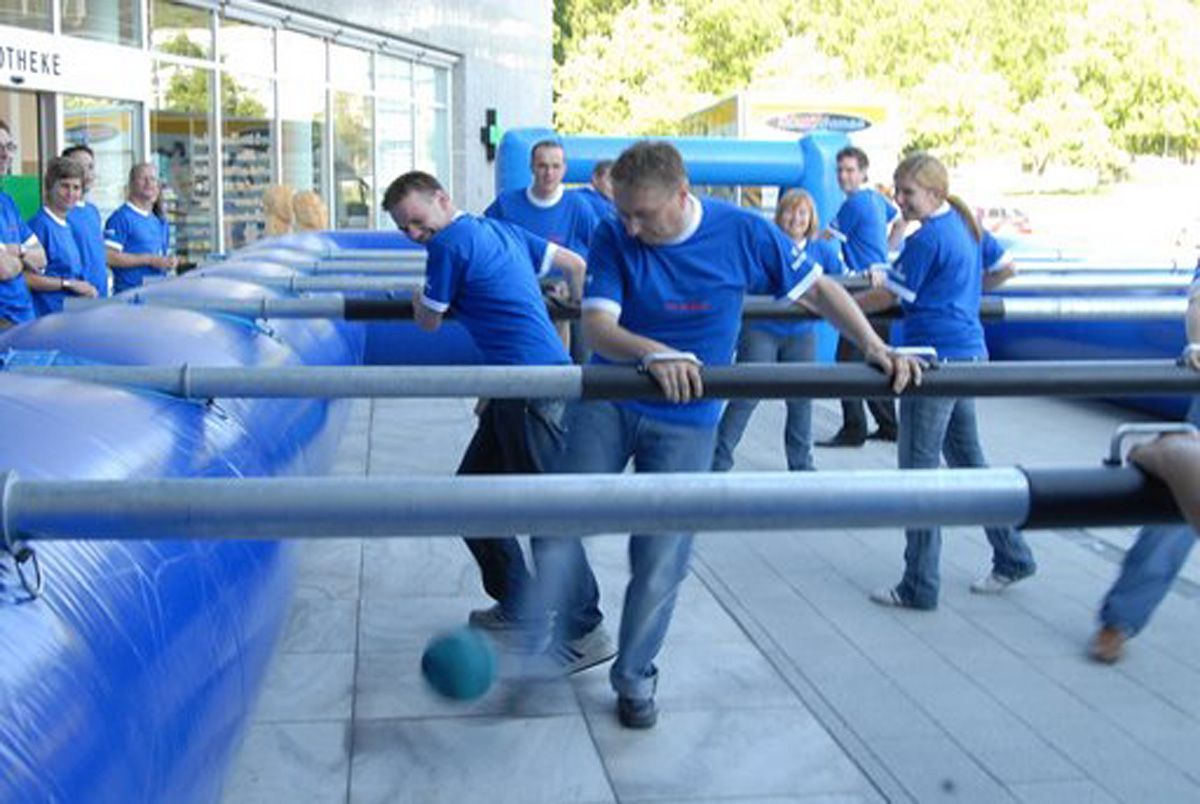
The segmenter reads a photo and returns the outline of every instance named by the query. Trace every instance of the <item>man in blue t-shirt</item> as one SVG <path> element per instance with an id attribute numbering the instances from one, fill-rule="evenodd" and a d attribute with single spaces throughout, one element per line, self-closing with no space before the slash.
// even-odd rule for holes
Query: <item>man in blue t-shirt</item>
<path id="1" fill-rule="evenodd" d="M 594 164 L 589 185 L 572 191 L 577 194 L 591 206 L 599 221 L 616 214 L 614 205 L 612 201 L 612 187 L 610 175 L 613 159 L 601 159 Z"/>
<path id="2" fill-rule="evenodd" d="M 39 273 L 45 269 L 46 261 L 45 253 L 40 242 L 27 225 L 11 196 L 0 190 L 0 331 L 35 318 L 32 302 L 25 278 L 25 272 Z M 0 119 L 0 177 L 10 175 L 13 159 L 18 147 L 7 124 Z"/>
<path id="3" fill-rule="evenodd" d="M 888 224 L 898 217 L 896 209 L 886 198 L 868 184 L 869 159 L 864 151 L 854 146 L 847 146 L 837 154 L 837 176 L 840 188 L 847 196 L 830 225 L 829 234 L 841 243 L 845 263 L 851 272 L 864 273 L 876 265 L 886 265 L 888 261 Z M 842 399 L 843 425 L 831 439 L 817 442 L 820 447 L 859 447 L 869 438 L 895 442 L 898 430 L 894 404 L 891 399 L 874 399 L 867 402 L 878 428 L 868 435 L 866 416 L 861 399 Z M 837 357 L 838 362 L 854 362 L 863 358 L 844 337 L 838 342 Z M 879 322 L 872 328 L 886 343 L 889 338 L 890 323 Z"/>
<path id="4" fill-rule="evenodd" d="M 95 159 L 93 150 L 87 144 L 75 144 L 64 149 L 62 156 L 77 162 L 84 169 L 83 196 L 68 216 L 67 220 L 75 239 L 82 261 L 84 278 L 95 288 L 100 297 L 108 296 L 109 289 L 109 275 L 101 214 L 96 206 L 86 199 L 94 184 Z"/>
<path id="5" fill-rule="evenodd" d="M 1126 642 L 1144 628 L 1182 570 L 1196 540 L 1196 531 L 1187 525 L 1153 525 L 1141 528 L 1134 543 L 1126 553 L 1119 576 L 1105 596 L 1099 617 L 1101 624 L 1089 647 L 1089 654 L 1096 661 L 1107 664 L 1117 663 L 1124 655 Z M 1188 341 L 1179 361 L 1193 371 L 1200 371 L 1200 264 L 1198 264 L 1190 287 L 1185 326 Z M 1164 469 L 1176 460 L 1164 461 L 1168 453 L 1177 451 L 1160 449 L 1166 445 L 1159 442 L 1150 449 L 1142 448 L 1144 456 L 1160 454 L 1147 469 Z M 1200 427 L 1200 396 L 1194 396 L 1187 414 L 1187 422 Z M 1190 466 L 1183 464 L 1184 474 L 1194 483 L 1197 478 L 1194 461 Z M 1188 508 L 1180 501 L 1184 513 L 1188 516 Z M 1136 461 L 1136 451 L 1129 456 Z"/>
<path id="6" fill-rule="evenodd" d="M 531 150 L 531 167 L 532 182 L 528 188 L 512 190 L 500 194 L 485 210 L 485 216 L 517 225 L 559 246 L 566 247 L 586 260 L 594 230 L 600 220 L 592 208 L 578 193 L 566 193 L 561 185 L 567 169 L 563 145 L 558 140 L 548 139 L 536 143 Z M 574 276 L 567 275 L 565 288 L 560 284 L 552 284 L 547 292 L 560 297 L 565 293 L 569 300 L 577 302 L 582 295 L 582 275 Z M 578 346 L 578 338 L 570 334 L 576 330 L 566 321 L 558 325 L 559 335 L 565 344 Z M 576 355 L 579 360 L 583 357 L 581 353 Z"/>
<path id="7" fill-rule="evenodd" d="M 637 472 L 702 472 L 710 469 L 721 401 L 705 399 L 700 366 L 732 363 L 745 293 L 769 293 L 794 303 L 802 299 L 864 348 L 868 360 L 891 375 L 896 392 L 920 377 L 920 366 L 910 358 L 895 356 L 873 331 L 848 294 L 769 221 L 726 203 L 692 196 L 680 153 L 669 143 L 642 141 L 624 151 L 613 166 L 614 198 L 620 218 L 602 222 L 593 241 L 584 302 L 584 331 L 596 362 L 637 365 L 656 381 L 665 400 L 577 401 L 567 407 L 567 440 L 560 471 L 619 473 L 632 458 Z M 669 626 L 679 585 L 687 573 L 692 533 L 632 534 L 629 547 L 631 573 L 621 620 L 618 657 L 610 672 L 620 723 L 629 728 L 650 728 L 657 720 L 655 659 Z M 541 603 L 549 610 L 586 580 L 587 566 L 580 553 L 565 554 L 579 540 L 563 538 L 547 548 Z"/>
<path id="8" fill-rule="evenodd" d="M 600 219 L 579 193 L 566 193 L 561 185 L 567 169 L 563 145 L 555 140 L 545 140 L 534 144 L 531 154 L 532 183 L 526 188 L 507 191 L 499 195 L 485 210 L 485 216 L 515 224 L 557 245 L 565 247 L 586 259 L 594 231 Z"/>
<path id="9" fill-rule="evenodd" d="M 414 321 L 423 331 L 436 331 L 449 311 L 466 329 L 489 365 L 562 365 L 571 362 L 548 316 L 537 280 L 554 266 L 582 278 L 585 266 L 581 257 L 519 227 L 459 212 L 435 177 L 415 170 L 399 177 L 387 188 L 382 206 L 403 233 L 427 248 L 426 282 L 413 296 Z M 527 399 L 480 400 L 478 427 L 457 471 L 462 474 L 535 473 L 545 470 L 562 441 L 561 400 Z M 492 608 L 472 611 L 468 622 L 477 627 L 499 632 L 543 625 L 523 623 L 520 616 L 531 582 L 516 538 L 465 539 L 479 566 L 486 592 L 497 602 Z M 558 610 L 558 619 L 576 629 L 578 655 L 567 669 L 574 672 L 609 659 L 616 651 L 601 623 L 598 588 L 590 572 L 576 589 L 571 607 Z M 532 540 L 535 564 L 540 565 L 541 539 Z"/>

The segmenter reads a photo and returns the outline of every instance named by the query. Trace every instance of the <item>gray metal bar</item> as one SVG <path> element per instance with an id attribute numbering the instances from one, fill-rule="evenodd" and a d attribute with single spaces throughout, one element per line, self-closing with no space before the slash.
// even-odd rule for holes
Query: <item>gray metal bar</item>
<path id="1" fill-rule="evenodd" d="M 86 366 L 10 366 L 7 372 L 128 386 L 184 398 L 434 398 L 482 396 L 488 398 L 579 398 L 582 394 L 582 372 L 579 366 L 516 367 L 498 366 L 470 366 L 464 367 L 422 366 L 418 367 L 332 366 L 276 367 L 123 366 L 90 365 Z"/>
<path id="2" fill-rule="evenodd" d="M 336 295 L 299 299 L 205 299 L 187 295 L 173 296 L 168 294 L 148 296 L 134 290 L 108 299 L 91 299 L 80 297 L 69 297 L 64 302 L 64 308 L 69 311 L 87 309 L 93 306 L 105 304 L 129 304 L 167 307 L 249 318 L 275 319 L 290 318 L 326 318 L 338 320 L 345 318 L 345 298 Z"/>
<path id="3" fill-rule="evenodd" d="M 1014 298 L 992 299 L 1001 303 L 1002 314 L 998 317 L 1007 322 L 1076 321 L 1132 321 L 1169 320 L 1182 321 L 1187 309 L 1188 300 L 1182 296 L 1165 298 L 1155 297 L 1104 297 L 1082 298 L 1063 297 L 1051 298 Z"/>
<path id="4" fill-rule="evenodd" d="M 1102 291 L 1159 291 L 1182 290 L 1190 286 L 1191 276 L 1183 273 L 1079 272 L 1073 273 L 1039 274 L 1018 274 L 1003 284 L 1001 291 L 1047 292 L 1052 291 L 1068 291 L 1078 293 Z"/>
<path id="5" fill-rule="evenodd" d="M 269 288 L 295 293 L 321 292 L 356 293 L 366 292 L 375 293 L 409 293 L 422 285 L 421 274 L 414 274 L 406 276 L 400 274 L 380 272 L 381 276 L 356 276 L 330 272 L 326 275 L 312 276 L 299 275 L 276 277 L 248 276 L 246 281 Z M 204 280 L 202 276 L 189 281 Z"/>
<path id="6" fill-rule="evenodd" d="M 0 520 L 9 524 L 13 538 L 91 540 L 377 537 L 522 533 L 578 535 L 613 532 L 782 530 L 984 524 L 1000 526 L 1021 524 L 1028 516 L 1029 487 L 1021 470 L 1007 469 L 778 473 L 631 474 L 461 477 L 230 479 L 130 481 L 17 481 L 10 484 Z"/>
<path id="7" fill-rule="evenodd" d="M 1181 320 L 1186 311 L 1187 298 L 1178 297 L 1016 298 L 984 297 L 980 314 L 984 321 L 1124 321 Z M 127 293 L 114 298 L 115 303 L 128 302 L 164 306 L 252 318 L 329 318 L 353 320 L 400 320 L 411 317 L 411 308 L 407 302 L 355 299 L 346 301 L 337 296 L 299 299 L 225 300 L 163 295 L 145 296 L 139 293 Z M 818 317 L 799 306 L 752 298 L 745 301 L 742 318 L 749 320 L 810 319 Z M 72 297 L 65 300 L 65 309 L 76 310 L 110 302 L 105 299 L 89 299 Z M 555 310 L 554 318 L 578 317 L 578 309 Z"/>
<path id="8" fill-rule="evenodd" d="M 400 263 L 407 262 L 419 262 L 423 264 L 426 259 L 426 251 L 416 249 L 365 249 L 333 248 L 325 251 L 319 258 L 324 262 L 343 262 L 343 261 Z"/>
<path id="9" fill-rule="evenodd" d="M 280 397 L 293 398 L 428 397 L 661 399 L 661 392 L 652 379 L 627 366 L 416 366 L 205 367 L 201 366 L 17 365 L 6 368 L 8 372 L 129 386 L 187 398 Z M 1032 361 L 977 363 L 947 363 L 925 373 L 922 385 L 904 391 L 907 396 L 1025 397 L 1030 396 L 1081 397 L 1200 393 L 1200 374 L 1166 360 L 1135 361 Z M 837 398 L 894 396 L 885 375 L 862 364 L 784 364 L 745 364 L 701 369 L 707 398 Z"/>
<path id="10" fill-rule="evenodd" d="M 317 275 L 333 275 L 356 274 L 374 276 L 399 276 L 417 278 L 424 277 L 425 265 L 424 258 L 419 262 L 414 261 L 405 263 L 383 263 L 344 261 L 320 262 L 310 269 L 310 273 Z"/>

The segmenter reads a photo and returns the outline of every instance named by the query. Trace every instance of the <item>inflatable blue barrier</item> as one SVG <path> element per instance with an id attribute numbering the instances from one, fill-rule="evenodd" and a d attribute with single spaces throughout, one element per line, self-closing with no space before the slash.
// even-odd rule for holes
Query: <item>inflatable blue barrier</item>
<path id="1" fill-rule="evenodd" d="M 35 547 L 45 583 L 41 597 L 31 599 L 9 561 L 0 568 L 0 802 L 216 801 L 251 714 L 271 655 L 286 621 L 295 573 L 294 547 L 274 542 L 248 541 L 201 542 L 172 540 L 168 532 L 160 542 L 44 542 Z M 313 475 L 329 471 L 348 409 L 346 401 L 260 399 L 183 400 L 139 391 L 0 371 L 0 466 L 28 479 L 93 479 Z M 6 363 L 191 364 L 213 366 L 255 366 L 359 363 L 364 347 L 363 327 L 328 321 L 278 321 L 265 327 L 246 321 L 157 306 L 114 305 L 49 316 L 0 335 L 0 352 Z M 246 298 L 272 292 L 251 283 L 215 277 L 201 281 L 169 281 L 143 289 L 146 295 L 232 296 Z"/>

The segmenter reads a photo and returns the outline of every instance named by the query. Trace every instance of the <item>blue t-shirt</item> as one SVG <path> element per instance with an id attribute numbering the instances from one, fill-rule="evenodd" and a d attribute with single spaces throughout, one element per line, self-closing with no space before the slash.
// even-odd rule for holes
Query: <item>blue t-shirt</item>
<path id="1" fill-rule="evenodd" d="M 169 253 L 169 224 L 152 213 L 143 211 L 127 202 L 111 214 L 105 224 L 104 235 L 106 247 L 129 254 L 149 254 L 165 256 Z M 114 293 L 143 285 L 144 277 L 161 275 L 161 271 L 147 265 L 131 268 L 117 268 L 113 270 L 114 284 Z"/>
<path id="2" fill-rule="evenodd" d="M 44 275 L 66 279 L 84 279 L 81 258 L 73 233 L 66 220 L 58 218 L 44 206 L 29 220 L 29 227 L 39 239 L 46 253 L 47 263 Z M 35 313 L 39 317 L 63 310 L 63 299 L 72 294 L 66 291 L 55 290 L 51 291 L 30 291 Z"/>
<path id="3" fill-rule="evenodd" d="M 748 293 L 771 293 L 781 299 L 798 300 L 821 274 L 821 269 L 775 226 L 754 213 L 715 199 L 690 200 L 697 218 L 679 240 L 671 244 L 647 245 L 629 235 L 615 218 L 602 222 L 596 233 L 587 275 L 584 308 L 606 311 L 616 316 L 621 326 L 637 334 L 660 341 L 675 350 L 695 353 L 706 365 L 727 365 L 732 362 L 741 321 L 743 297 Z M 705 399 L 681 405 L 655 401 L 620 402 L 647 416 L 680 424 L 714 427 L 720 417 L 723 401 Z M 597 353 L 592 362 L 608 363 Z"/>
<path id="4" fill-rule="evenodd" d="M 597 222 L 611 216 L 617 216 L 615 204 L 595 188 L 589 185 L 569 192 L 577 195 L 589 204 L 597 218 Z"/>
<path id="5" fill-rule="evenodd" d="M 840 275 L 846 272 L 838 242 L 829 240 L 815 239 L 805 241 L 799 244 L 806 259 L 811 260 L 821 266 L 822 273 L 828 275 Z M 800 336 L 812 331 L 816 322 L 811 320 L 755 320 L 749 324 L 750 328 L 766 332 L 781 338 Z"/>
<path id="6" fill-rule="evenodd" d="M 549 318 L 536 276 L 547 271 L 555 246 L 515 225 L 462 214 L 428 241 L 424 305 L 440 314 L 452 309 L 456 320 L 465 327 L 488 364 L 513 365 L 547 365 L 570 364 L 570 359 Z"/>
<path id="7" fill-rule="evenodd" d="M 67 221 L 73 233 L 83 266 L 83 277 L 96 288 L 99 296 L 103 297 L 108 295 L 108 272 L 106 260 L 106 249 L 100 213 L 96 205 L 82 200 L 68 215 Z"/>
<path id="8" fill-rule="evenodd" d="M 960 215 L 946 203 L 923 223 L 920 229 L 906 239 L 902 252 L 889 272 L 887 286 L 900 300 L 905 316 L 897 341 L 903 345 L 935 347 L 940 357 L 955 359 L 986 359 L 987 353 L 979 312 L 983 270 L 981 248 Z"/>
<path id="9" fill-rule="evenodd" d="M 991 273 L 1001 270 L 1011 261 L 1011 255 L 999 241 L 988 230 L 983 230 L 981 235 L 980 246 L 982 261 L 982 266 L 985 273 Z"/>
<path id="10" fill-rule="evenodd" d="M 558 199 L 545 206 L 534 202 L 526 189 L 507 191 L 499 195 L 485 211 L 485 216 L 515 224 L 552 243 L 563 246 L 580 255 L 586 260 L 594 231 L 600 220 L 589 204 L 581 198 L 579 193 L 561 191 Z"/>
<path id="11" fill-rule="evenodd" d="M 864 187 L 849 195 L 839 209 L 830 226 L 833 231 L 842 236 L 845 263 L 851 271 L 860 272 L 868 270 L 872 265 L 888 263 L 887 225 L 898 215 L 896 208 L 882 195 L 870 187 Z"/>
<path id="12" fill-rule="evenodd" d="M 32 320 L 35 316 L 30 296 L 23 273 L 18 274 L 6 280 L 0 281 L 0 318 L 16 323 Z M 38 245 L 38 240 L 25 222 L 12 198 L 4 192 L 0 190 L 0 246 L 14 245 L 26 249 Z"/>

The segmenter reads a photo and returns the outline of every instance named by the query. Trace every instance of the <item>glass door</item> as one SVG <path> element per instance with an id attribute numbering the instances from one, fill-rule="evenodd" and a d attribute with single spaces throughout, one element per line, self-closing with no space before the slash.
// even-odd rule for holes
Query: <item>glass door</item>
<path id="1" fill-rule="evenodd" d="M 0 157 L 0 188 L 14 199 L 23 217 L 27 219 L 36 213 L 41 203 L 40 180 L 43 163 L 43 126 L 39 106 L 41 102 L 39 94 L 34 92 L 0 89 L 0 118 L 9 132 L 9 141 L 5 147 L 6 153 Z"/>
<path id="2" fill-rule="evenodd" d="M 65 141 L 64 147 L 80 144 L 86 145 L 92 149 L 95 159 L 95 177 L 88 199 L 98 207 L 103 221 L 125 201 L 128 174 L 142 152 L 141 139 L 140 104 L 130 101 L 73 95 L 63 95 L 63 125 Z"/>

